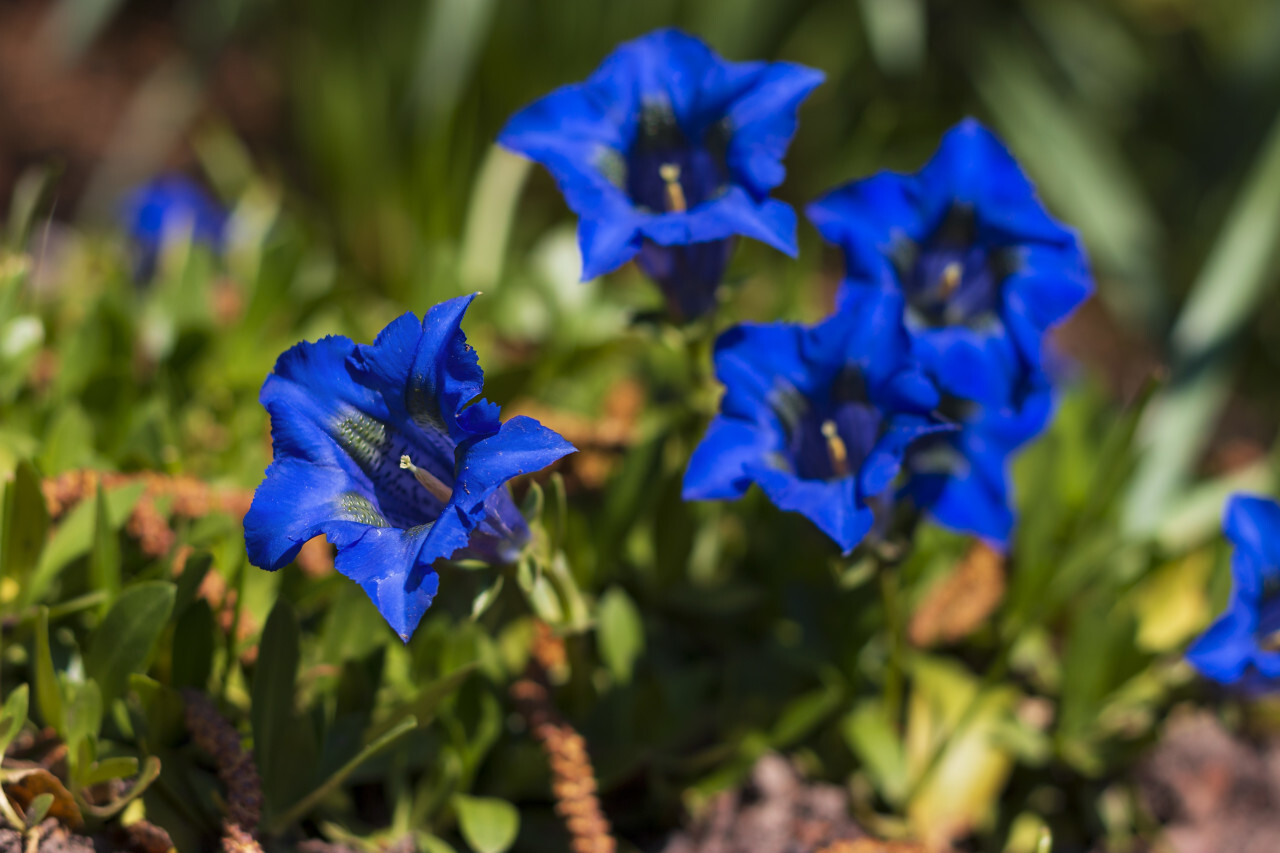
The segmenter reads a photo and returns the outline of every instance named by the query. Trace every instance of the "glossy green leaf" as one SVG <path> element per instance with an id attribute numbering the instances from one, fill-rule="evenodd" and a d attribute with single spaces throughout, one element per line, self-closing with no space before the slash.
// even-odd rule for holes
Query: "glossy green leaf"
<path id="1" fill-rule="evenodd" d="M 504 853 L 514 841 L 519 829 L 519 812 L 512 804 L 503 800 L 455 794 L 452 801 L 463 837 L 475 853 Z"/>
<path id="2" fill-rule="evenodd" d="M 171 614 L 175 597 L 175 585 L 162 581 L 149 581 L 134 585 L 124 590 L 108 612 L 102 623 L 89 638 L 85 663 L 86 674 L 101 686 L 103 703 L 108 707 L 123 694 L 130 673 L 144 671 L 154 652 L 156 644 Z"/>

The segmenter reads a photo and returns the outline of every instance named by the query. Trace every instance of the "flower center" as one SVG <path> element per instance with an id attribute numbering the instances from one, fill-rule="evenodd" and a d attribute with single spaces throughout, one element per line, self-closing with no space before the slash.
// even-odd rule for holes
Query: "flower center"
<path id="1" fill-rule="evenodd" d="M 772 395 L 772 406 L 784 427 L 786 446 L 779 461 L 804 480 L 836 480 L 855 474 L 874 446 L 885 424 L 885 419 L 877 408 L 868 401 L 861 374 L 849 369 L 837 378 L 825 399 L 812 399 L 783 381 Z"/>
<path id="2" fill-rule="evenodd" d="M 1008 251 L 982 245 L 976 239 L 976 224 L 972 210 L 958 206 L 953 208 L 938 228 L 921 244 L 905 241 L 896 253 L 894 259 L 908 304 L 907 323 L 917 328 L 937 328 L 950 326 L 983 327 L 998 318 L 1001 283 L 1011 270 Z"/>
<path id="3" fill-rule="evenodd" d="M 418 482 L 434 497 L 442 503 L 447 504 L 452 496 L 452 490 L 430 472 L 415 465 L 408 454 L 400 455 L 399 468 L 410 471 Z"/>
<path id="4" fill-rule="evenodd" d="M 729 136 L 718 122 L 690 138 L 680 126 L 672 110 L 667 104 L 651 103 L 644 107 L 635 138 L 626 154 L 623 180 L 618 182 L 636 206 L 654 212 L 683 213 L 715 197 L 724 191 L 729 179 L 724 154 Z"/>

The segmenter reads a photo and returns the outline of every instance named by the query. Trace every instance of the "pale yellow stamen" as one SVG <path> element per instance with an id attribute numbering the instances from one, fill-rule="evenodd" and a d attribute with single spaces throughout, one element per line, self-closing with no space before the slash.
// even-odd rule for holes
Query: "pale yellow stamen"
<path id="1" fill-rule="evenodd" d="M 827 443 L 830 458 L 835 475 L 841 477 L 847 476 L 849 472 L 849 467 L 847 447 L 840 436 L 836 424 L 831 420 L 825 420 L 821 426 L 821 431 Z"/>
<path id="2" fill-rule="evenodd" d="M 401 469 L 409 470 L 420 484 L 431 494 L 443 503 L 448 503 L 452 496 L 452 490 L 427 470 L 416 466 L 408 455 L 401 455 L 399 464 Z"/>
<path id="3" fill-rule="evenodd" d="M 681 169 L 678 164 L 662 164 L 659 168 L 659 175 L 665 183 L 668 211 L 681 214 L 687 210 L 687 202 L 680 179 Z"/>
<path id="4" fill-rule="evenodd" d="M 944 298 L 949 297 L 954 293 L 961 283 L 963 274 L 963 265 L 959 262 L 954 261 L 947 264 L 942 273 L 941 280 L 941 293 Z"/>

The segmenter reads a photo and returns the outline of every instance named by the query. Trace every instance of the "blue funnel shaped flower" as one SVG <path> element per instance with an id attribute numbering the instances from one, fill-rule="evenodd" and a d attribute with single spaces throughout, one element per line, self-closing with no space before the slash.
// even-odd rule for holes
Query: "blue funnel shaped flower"
<path id="1" fill-rule="evenodd" d="M 725 62 L 697 38 L 666 28 L 620 45 L 585 82 L 564 86 L 513 115 L 497 140 L 505 147 L 541 163 L 553 174 L 571 209 L 578 214 L 584 280 L 611 271 L 639 254 L 639 264 L 663 289 L 673 314 L 687 321 L 711 310 L 736 235 L 751 237 L 795 256 L 795 214 L 789 206 L 768 196 L 785 176 L 781 161 L 795 131 L 797 106 L 824 77 L 820 72 L 784 62 Z"/>
<path id="2" fill-rule="evenodd" d="M 1234 547 L 1231 563 L 1233 587 L 1228 608 L 1187 651 L 1187 659 L 1203 675 L 1220 683 L 1238 685 L 1252 690 L 1273 689 L 1280 679 L 1280 506 L 1273 499 L 1238 494 L 1229 498 L 1224 515 L 1224 533 Z"/>
<path id="3" fill-rule="evenodd" d="M 868 285 L 901 290 L 906 300 L 906 320 L 916 356 L 943 391 L 963 399 L 1008 406 L 1025 372 L 1041 370 L 1044 333 L 1087 297 L 1093 288 L 1083 252 L 1076 235 L 1053 220 L 1037 199 L 1032 185 L 999 140 L 977 121 L 968 118 L 949 131 L 931 161 L 916 175 L 881 173 L 838 189 L 808 207 L 808 215 L 825 238 L 843 249 L 847 265 L 843 296 Z"/>
<path id="4" fill-rule="evenodd" d="M 121 210 L 129 234 L 139 250 L 139 276 L 145 278 L 153 272 L 156 260 L 165 245 L 176 239 L 189 239 L 219 252 L 222 248 L 227 218 L 226 211 L 197 184 L 183 175 L 165 175 L 137 188 L 125 198 Z"/>
<path id="5" fill-rule="evenodd" d="M 939 411 L 958 425 L 957 431 L 930 437 L 912 446 L 904 463 L 909 475 L 901 493 L 929 514 L 936 522 L 950 529 L 978 536 L 1001 549 L 1006 546 L 1014 526 L 1009 466 L 1012 453 L 1042 431 L 1052 414 L 1053 398 L 1051 387 L 1043 379 L 1033 387 L 1022 392 L 1015 401 L 1004 405 L 980 404 L 944 394 Z"/>
<path id="6" fill-rule="evenodd" d="M 872 529 L 874 501 L 893 502 L 892 488 L 909 447 L 920 440 L 955 428 L 930 413 L 940 401 L 935 387 L 910 361 L 909 341 L 901 325 L 902 301 L 900 294 L 868 288 L 853 296 L 851 307 L 813 328 L 789 324 L 740 325 L 725 332 L 716 343 L 715 370 L 725 389 L 720 411 L 693 454 L 684 478 L 684 499 L 737 499 L 754 481 L 779 508 L 804 514 L 848 553 Z"/>
<path id="7" fill-rule="evenodd" d="M 273 571 L 291 562 L 305 542 L 322 532 L 337 549 L 336 569 L 360 584 L 396 632 L 407 641 L 438 590 L 434 562 L 463 552 L 495 562 L 515 559 L 530 534 L 504 485 L 513 476 L 541 469 L 575 449 L 554 432 L 525 416 L 500 422 L 498 407 L 480 398 L 483 374 L 459 324 L 473 296 L 451 299 L 432 308 L 421 322 L 410 312 L 387 325 L 372 345 L 359 345 L 340 335 L 297 345 L 285 352 L 264 384 L 260 398 L 271 415 L 274 459 L 244 521 L 248 557 L 254 565 Z"/>

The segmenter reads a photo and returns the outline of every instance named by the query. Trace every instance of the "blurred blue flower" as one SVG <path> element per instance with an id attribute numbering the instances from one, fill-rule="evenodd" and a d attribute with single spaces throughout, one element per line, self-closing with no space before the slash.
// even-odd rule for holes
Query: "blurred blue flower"
<path id="1" fill-rule="evenodd" d="M 871 531 L 876 503 L 893 503 L 892 489 L 908 448 L 919 440 L 954 428 L 931 413 L 939 401 L 938 391 L 910 359 L 910 342 L 902 326 L 902 297 L 896 292 L 865 288 L 851 295 L 846 309 L 814 328 L 781 323 L 733 327 L 719 338 L 715 352 L 716 373 L 725 388 L 721 409 L 693 454 L 684 479 L 684 499 L 730 499 L 740 497 L 754 481 L 779 508 L 804 514 L 848 553 Z"/>
<path id="2" fill-rule="evenodd" d="M 1188 649 L 1187 658 L 1204 676 L 1224 684 L 1236 684 L 1251 690 L 1273 688 L 1280 677 L 1280 514 L 1280 506 L 1273 499 L 1238 494 L 1229 498 L 1224 515 L 1224 533 L 1234 547 L 1231 563 L 1233 586 L 1228 610 Z"/>
<path id="3" fill-rule="evenodd" d="M 847 267 L 842 296 L 866 286 L 900 289 L 906 299 L 906 321 L 916 355 L 943 391 L 963 399 L 1008 406 L 1027 371 L 1041 370 L 1044 333 L 1090 295 L 1092 286 L 1084 253 L 1075 234 L 1050 218 L 1036 196 L 1033 187 L 1002 143 L 976 120 L 966 119 L 948 132 L 930 162 L 914 175 L 882 173 L 837 189 L 810 206 L 806 212 L 825 238 L 843 248 Z"/>
<path id="4" fill-rule="evenodd" d="M 1045 428 L 1053 408 L 1052 390 L 1045 369 L 1045 332 L 1087 297 L 1092 287 L 1083 251 L 1075 234 L 1050 218 L 1014 159 L 994 135 L 974 119 L 967 119 L 949 131 L 931 161 L 916 175 L 881 173 L 835 190 L 809 207 L 807 213 L 825 238 L 843 248 L 847 267 L 839 302 L 871 287 L 901 292 L 905 299 L 904 321 L 911 336 L 913 354 L 943 393 L 942 413 L 961 425 L 960 431 L 919 443 L 905 461 L 912 476 L 903 492 L 944 526 L 980 536 L 1001 547 L 1007 543 L 1014 521 L 1007 468 L 1011 454 Z"/>
<path id="5" fill-rule="evenodd" d="M 274 571 L 292 561 L 304 543 L 322 532 L 338 550 L 335 568 L 361 585 L 396 632 L 407 641 L 438 589 L 433 562 L 462 552 L 495 562 L 515 559 L 530 534 L 503 483 L 517 475 L 538 470 L 574 450 L 559 435 L 526 416 L 500 423 L 498 407 L 479 398 L 484 376 L 459 324 L 473 296 L 451 299 L 432 308 L 421 322 L 410 312 L 389 324 L 371 345 L 358 345 L 341 335 L 299 344 L 282 354 L 260 396 L 271 417 L 274 457 L 244 523 L 248 556 L 254 565 Z"/>
<path id="6" fill-rule="evenodd" d="M 227 219 L 225 210 L 195 182 L 182 175 L 164 175 L 134 190 L 124 200 L 121 210 L 129 234 L 139 250 L 139 277 L 150 276 L 161 250 L 174 239 L 186 239 L 209 246 L 215 251 L 221 251 Z"/>
<path id="7" fill-rule="evenodd" d="M 570 208 L 578 214 L 584 280 L 611 271 L 636 256 L 643 269 L 661 285 L 673 314 L 690 321 L 715 307 L 715 291 L 724 273 L 735 234 L 757 239 L 794 256 L 796 252 L 795 214 L 789 206 L 768 196 L 785 176 L 781 161 L 795 131 L 797 106 L 824 77 L 817 71 L 786 62 L 725 62 L 697 38 L 666 28 L 620 45 L 585 82 L 562 87 L 515 114 L 498 137 L 502 146 L 542 163 L 554 176 Z"/>
<path id="8" fill-rule="evenodd" d="M 957 431 L 928 437 L 910 448 L 904 463 L 909 476 L 901 493 L 943 526 L 977 536 L 1001 548 L 1007 545 L 1014 526 L 1009 466 L 1012 453 L 1040 433 L 1049 420 L 1053 405 L 1052 389 L 1042 377 L 1035 386 L 1022 392 L 1015 401 L 1005 405 L 980 404 L 944 394 L 939 412 L 959 425 Z"/>

